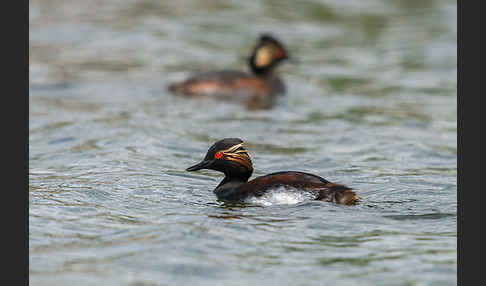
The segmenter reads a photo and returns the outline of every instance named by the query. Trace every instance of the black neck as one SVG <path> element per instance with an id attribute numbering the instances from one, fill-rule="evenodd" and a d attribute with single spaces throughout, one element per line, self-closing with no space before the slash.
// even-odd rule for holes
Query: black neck
<path id="1" fill-rule="evenodd" d="M 274 68 L 277 63 L 275 62 L 267 66 L 263 67 L 257 67 L 254 63 L 254 61 L 253 56 L 250 60 L 250 68 L 253 74 L 263 77 L 270 75 L 271 75 Z"/>
<path id="2" fill-rule="evenodd" d="M 236 189 L 241 185 L 247 182 L 250 176 L 251 176 L 251 172 L 250 174 L 246 174 L 241 176 L 236 176 L 229 174 L 225 174 L 226 176 L 225 177 L 216 188 L 214 192 L 220 200 L 221 199 L 229 199 L 233 194 Z"/>

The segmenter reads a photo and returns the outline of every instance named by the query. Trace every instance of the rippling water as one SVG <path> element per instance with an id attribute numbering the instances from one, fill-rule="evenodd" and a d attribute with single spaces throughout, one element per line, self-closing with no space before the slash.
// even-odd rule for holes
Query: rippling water
<path id="1" fill-rule="evenodd" d="M 41 0 L 29 2 L 29 73 L 29 265 L 31 285 L 455 285 L 457 269 L 456 229 L 457 219 L 456 1 L 339 1 L 335 0 L 281 1 L 93 1 L 65 1 Z M 212 191 L 223 177 L 214 171 L 186 172 L 185 168 L 199 161 L 213 142 L 226 136 L 245 139 L 255 167 L 255 176 L 282 170 L 306 171 L 354 188 L 363 201 L 355 207 L 318 202 L 263 206 L 226 205 L 217 201 Z M 260 32 L 271 32 L 283 41 L 300 64 L 285 63 L 279 68 L 289 90 L 270 111 L 249 111 L 238 105 L 207 100 L 193 101 L 167 94 L 166 85 L 199 70 L 231 68 L 246 69 L 246 59 Z"/>

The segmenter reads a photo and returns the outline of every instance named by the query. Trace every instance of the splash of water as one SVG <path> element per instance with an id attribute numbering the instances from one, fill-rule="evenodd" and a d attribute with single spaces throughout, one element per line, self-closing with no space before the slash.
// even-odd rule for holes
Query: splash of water
<path id="1" fill-rule="evenodd" d="M 280 186 L 274 189 L 271 189 L 263 195 L 256 197 L 256 196 L 248 198 L 246 201 L 248 203 L 265 206 L 275 205 L 282 204 L 296 204 L 308 200 L 313 199 L 313 193 L 304 192 L 298 188 Z"/>

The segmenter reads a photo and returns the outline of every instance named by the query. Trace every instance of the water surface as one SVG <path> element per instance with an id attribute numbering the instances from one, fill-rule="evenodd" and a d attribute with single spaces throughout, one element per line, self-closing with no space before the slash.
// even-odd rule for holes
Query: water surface
<path id="1" fill-rule="evenodd" d="M 339 1 L 335 0 L 277 1 L 62 1 L 29 1 L 29 271 L 32 285 L 456 285 L 457 263 L 457 200 L 456 1 Z M 219 203 L 212 191 L 223 177 L 214 171 L 186 172 L 186 168 L 202 159 L 209 145 L 225 136 L 244 139 L 255 167 L 254 176 L 284 170 L 306 171 L 354 188 L 363 201 L 355 207 L 318 202 L 264 206 L 237 206 Z M 284 63 L 279 69 L 289 88 L 273 110 L 250 112 L 240 105 L 209 100 L 193 101 L 167 94 L 166 85 L 201 70 L 231 68 L 246 69 L 246 60 L 259 33 L 271 32 L 284 42 L 299 64 Z"/>

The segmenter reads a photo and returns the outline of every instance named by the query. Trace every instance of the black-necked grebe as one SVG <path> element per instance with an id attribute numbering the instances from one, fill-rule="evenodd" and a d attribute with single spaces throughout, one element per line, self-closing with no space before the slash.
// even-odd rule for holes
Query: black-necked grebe
<path id="1" fill-rule="evenodd" d="M 273 173 L 258 177 L 248 182 L 253 170 L 252 162 L 247 151 L 243 146 L 243 140 L 236 138 L 225 138 L 215 143 L 211 146 L 202 162 L 188 168 L 187 171 L 194 171 L 202 169 L 209 169 L 219 171 L 224 173 L 225 177 L 216 188 L 214 192 L 220 200 L 237 202 L 251 202 L 261 197 L 270 195 L 276 192 L 280 189 L 289 190 L 304 199 L 320 200 L 342 204 L 354 204 L 360 199 L 351 188 L 340 184 L 335 184 L 315 175 L 302 172 L 292 171 L 286 171 Z"/>
<path id="2" fill-rule="evenodd" d="M 275 67 L 284 60 L 289 59 L 289 55 L 281 43 L 273 37 L 269 35 L 262 35 L 252 53 L 249 62 L 251 73 L 231 70 L 213 71 L 203 73 L 195 75 L 181 82 L 170 84 L 168 88 L 172 93 L 190 96 L 211 96 L 225 100 L 234 100 L 242 102 L 250 109 L 266 109 L 270 108 L 275 104 L 277 95 L 285 92 L 286 88 L 283 82 L 275 71 Z"/>

